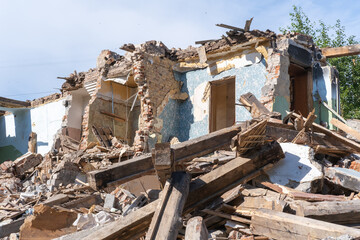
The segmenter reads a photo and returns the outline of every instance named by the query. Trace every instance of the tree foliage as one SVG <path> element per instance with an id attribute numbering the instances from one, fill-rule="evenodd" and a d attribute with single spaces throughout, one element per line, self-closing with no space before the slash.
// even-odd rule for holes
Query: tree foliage
<path id="1" fill-rule="evenodd" d="M 312 36 L 315 43 L 319 48 L 328 47 L 338 47 L 360 43 L 355 40 L 354 34 L 348 37 L 345 32 L 345 28 L 338 19 L 334 25 L 330 25 L 321 20 L 317 23 L 311 21 L 307 15 L 303 12 L 302 7 L 293 6 L 293 10 L 290 14 L 291 25 L 280 29 L 280 31 L 284 33 L 289 32 L 296 32 Z M 341 107 L 342 115 L 346 118 L 360 118 L 360 56 L 346 56 L 348 57 L 331 58 L 327 60 L 329 64 L 335 67 L 339 73 Z"/>

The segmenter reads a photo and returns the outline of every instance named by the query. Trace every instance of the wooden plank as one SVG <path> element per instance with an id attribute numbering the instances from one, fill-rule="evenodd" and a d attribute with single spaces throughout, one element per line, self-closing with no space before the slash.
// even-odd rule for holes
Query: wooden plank
<path id="1" fill-rule="evenodd" d="M 335 224 L 290 214 L 267 209 L 259 209 L 254 212 L 251 222 L 251 230 L 253 234 L 263 235 L 270 238 L 295 240 L 302 239 L 322 239 L 326 237 L 337 237 L 348 234 L 353 237 L 360 237 L 360 230 Z"/>
<path id="2" fill-rule="evenodd" d="M 224 24 L 216 24 L 216 26 L 225 28 L 233 30 L 238 31 L 244 32 L 244 29 L 228 25 Z"/>
<path id="3" fill-rule="evenodd" d="M 337 141 L 338 141 L 348 146 L 349 147 L 354 149 L 354 151 L 359 152 L 360 152 L 360 144 L 346 138 L 335 132 L 333 132 L 326 128 L 318 124 L 314 123 L 312 125 L 314 129 L 314 131 L 317 131 L 323 133 Z M 300 116 L 298 114 L 294 113 L 292 114 L 296 117 Z"/>
<path id="4" fill-rule="evenodd" d="M 334 118 L 332 118 L 331 121 L 332 124 L 336 127 L 356 138 L 356 139 L 360 141 L 360 132 L 359 132 L 345 124 Z"/>
<path id="5" fill-rule="evenodd" d="M 234 215 L 228 214 L 221 212 L 215 211 L 208 209 L 201 210 L 208 214 L 221 217 L 227 219 L 242 223 L 249 224 L 251 223 L 251 220 L 241 217 Z"/>
<path id="6" fill-rule="evenodd" d="M 339 57 L 346 56 L 359 55 L 360 53 L 360 44 L 356 44 L 354 45 L 350 45 L 341 47 L 327 48 L 321 48 L 322 54 L 327 58 Z"/>
<path id="7" fill-rule="evenodd" d="M 249 92 L 248 93 L 241 95 L 239 100 L 242 104 L 246 105 L 245 106 L 251 114 L 253 118 L 257 118 L 261 116 L 262 115 L 270 115 L 271 113 L 253 94 Z"/>
<path id="8" fill-rule="evenodd" d="M 298 191 L 288 187 L 277 184 L 275 184 L 268 182 L 261 182 L 261 184 L 271 189 L 272 190 L 282 194 L 285 194 L 295 200 L 303 200 L 315 202 L 318 201 L 345 201 L 346 197 L 345 196 L 331 195 L 327 195 L 319 194 L 309 193 Z"/>
<path id="9" fill-rule="evenodd" d="M 320 145 L 319 145 L 315 147 L 315 153 L 318 154 L 325 154 L 330 156 L 339 157 L 344 157 L 349 155 L 353 152 L 352 151 L 346 148 L 337 147 L 331 146 L 331 147 Z"/>
<path id="10" fill-rule="evenodd" d="M 329 106 L 328 105 L 325 101 L 321 101 L 321 104 L 326 108 L 338 118 L 345 123 L 346 123 L 346 120 L 342 117 L 333 109 Z"/>
<path id="11" fill-rule="evenodd" d="M 197 217 L 193 217 L 188 220 L 187 222 L 185 234 L 185 240 L 207 240 L 208 238 L 208 232 L 202 217 L 198 216 Z"/>
<path id="12" fill-rule="evenodd" d="M 98 170 L 92 171 L 87 174 L 88 183 L 93 189 L 97 189 L 108 186 L 106 184 L 114 181 L 125 178 L 126 180 L 131 175 L 133 179 L 137 176 L 141 176 L 142 173 L 153 170 L 153 166 L 151 158 L 151 154 L 146 154 L 141 156 L 133 158 L 123 162 L 117 163 L 111 166 L 104 170 Z"/>
<path id="13" fill-rule="evenodd" d="M 313 109 L 309 114 L 305 121 L 304 125 L 305 131 L 308 131 L 312 125 L 315 120 L 316 120 L 317 116 L 315 114 L 315 109 Z"/>
<path id="14" fill-rule="evenodd" d="M 360 224 L 360 200 L 356 200 L 344 201 L 329 201 L 317 202 L 313 203 L 302 201 L 296 201 L 291 204 L 291 208 L 295 210 L 297 215 L 311 218 L 323 221 L 335 223 L 340 224 Z"/>
<path id="15" fill-rule="evenodd" d="M 24 108 L 29 107 L 31 106 L 30 102 L 19 101 L 17 100 L 1 97 L 0 98 L 0 107 L 13 108 Z"/>
<path id="16" fill-rule="evenodd" d="M 231 140 L 241 129 L 241 125 L 235 125 L 231 127 L 222 129 L 206 135 L 171 146 L 176 164 L 180 164 L 183 162 L 205 155 L 223 147 L 229 147 Z M 146 154 L 126 161 L 114 164 L 106 169 L 93 171 L 87 174 L 88 181 L 91 187 L 95 189 L 106 187 L 109 182 L 122 182 L 122 180 L 127 180 L 131 175 L 131 180 L 140 177 L 149 172 L 153 172 L 153 167 L 151 154 Z"/>
<path id="17" fill-rule="evenodd" d="M 116 120 L 121 122 L 125 122 L 126 120 L 123 118 L 115 114 L 104 111 L 100 111 L 100 113 L 110 117 Z"/>
<path id="18" fill-rule="evenodd" d="M 171 240 L 176 240 L 178 235 L 179 228 L 182 226 L 181 217 L 182 213 L 189 191 L 190 175 L 185 172 L 174 172 L 171 176 L 170 181 L 167 181 L 164 190 L 161 194 L 160 199 L 160 203 L 157 208 L 153 217 L 148 231 L 146 235 L 146 240 L 166 239 Z"/>

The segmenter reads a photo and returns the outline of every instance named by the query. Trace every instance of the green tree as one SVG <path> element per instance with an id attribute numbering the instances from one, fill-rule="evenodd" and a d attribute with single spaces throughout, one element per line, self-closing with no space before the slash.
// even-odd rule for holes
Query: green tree
<path id="1" fill-rule="evenodd" d="M 357 38 L 353 35 L 346 37 L 345 28 L 338 19 L 334 25 L 329 25 L 320 20 L 318 23 L 312 22 L 309 18 L 303 11 L 301 7 L 293 6 L 293 12 L 289 13 L 291 24 L 284 28 L 280 28 L 280 31 L 284 33 L 289 32 L 296 32 L 312 36 L 315 43 L 319 48 L 328 47 L 338 47 L 348 45 L 357 44 L 360 43 L 354 39 Z M 328 63 L 336 68 L 339 73 L 341 107 L 342 115 L 346 118 L 360 118 L 360 56 L 348 56 L 346 57 L 332 58 L 328 59 Z"/>

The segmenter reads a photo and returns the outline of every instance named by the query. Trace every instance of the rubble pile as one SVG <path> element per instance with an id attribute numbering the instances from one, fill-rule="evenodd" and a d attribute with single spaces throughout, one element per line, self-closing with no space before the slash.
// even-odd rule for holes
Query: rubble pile
<path id="1" fill-rule="evenodd" d="M 360 155 L 359 139 L 352 140 L 344 137 L 344 133 L 331 131 L 315 122 L 316 117 L 313 111 L 306 118 L 291 111 L 283 120 L 279 120 L 279 114 L 269 112 L 257 104 L 252 107 L 253 119 L 188 141 L 174 144 L 166 143 L 157 143 L 151 154 L 135 155 L 134 149 L 114 137 L 102 141 L 89 143 L 86 149 L 77 151 L 79 142 L 61 134 L 54 145 L 53 150 L 43 157 L 39 154 L 29 152 L 14 161 L 8 161 L 1 164 L 0 190 L 1 197 L 0 210 L 1 224 L 0 237 L 6 239 L 196 239 L 353 239 L 360 237 L 360 232 L 357 228 L 360 222 Z M 130 186 L 132 181 L 153 175 L 156 188 L 149 188 L 150 181 L 140 181 L 140 190 Z M 242 103 L 247 96 L 242 96 Z"/>

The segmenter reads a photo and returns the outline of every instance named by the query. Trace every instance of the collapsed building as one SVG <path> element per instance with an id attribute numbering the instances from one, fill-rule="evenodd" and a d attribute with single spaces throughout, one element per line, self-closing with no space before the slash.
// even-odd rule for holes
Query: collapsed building
<path id="1" fill-rule="evenodd" d="M 248 22 L 245 30 L 222 24 L 231 30 L 219 40 L 199 41 L 200 47 L 190 47 L 186 49 L 168 49 L 162 42 L 150 41 L 140 45 L 126 44 L 120 48 L 127 53 L 123 56 L 108 50 L 103 50 L 97 59 L 96 68 L 59 78 L 65 80 L 60 93 L 26 102 L 0 97 L 0 239 L 149 239 L 202 239 L 356 239 L 360 237 L 360 172 L 360 135 L 358 122 L 342 119 L 340 112 L 338 72 L 326 63 L 326 58 L 360 53 L 360 45 L 326 49 L 317 48 L 310 37 L 300 34 L 277 35 L 270 31 L 249 30 Z"/>
<path id="2" fill-rule="evenodd" d="M 26 152 L 30 133 L 34 131 L 37 135 L 37 152 L 44 154 L 59 147 L 56 141 L 60 135 L 67 136 L 79 143 L 79 149 L 86 149 L 89 143 L 100 141 L 105 146 L 111 145 L 106 136 L 112 135 L 125 144 L 132 146 L 135 152 L 149 152 L 157 142 L 186 141 L 232 125 L 239 122 L 251 119 L 251 114 L 237 102 L 241 95 L 250 92 L 263 103 L 270 112 L 278 112 L 284 117 L 287 111 L 294 111 L 305 116 L 315 107 L 317 117 L 317 122 L 332 129 L 331 119 L 340 112 L 338 76 L 336 69 L 327 64 L 321 50 L 314 45 L 311 37 L 300 34 L 277 35 L 269 30 L 264 32 L 257 30 L 243 32 L 236 29 L 228 30 L 227 35 L 218 40 L 200 41 L 201 47 L 190 47 L 186 49 L 168 49 L 162 42 L 150 41 L 140 45 L 126 44 L 120 48 L 127 52 L 124 56 L 108 50 L 102 51 L 98 58 L 96 67 L 86 72 L 75 72 L 65 79 L 61 93 L 29 102 L 14 101 L 7 99 L 0 99 L 0 110 L 8 112 L 0 118 L 0 150 L 1 160 L 13 160 Z"/>

